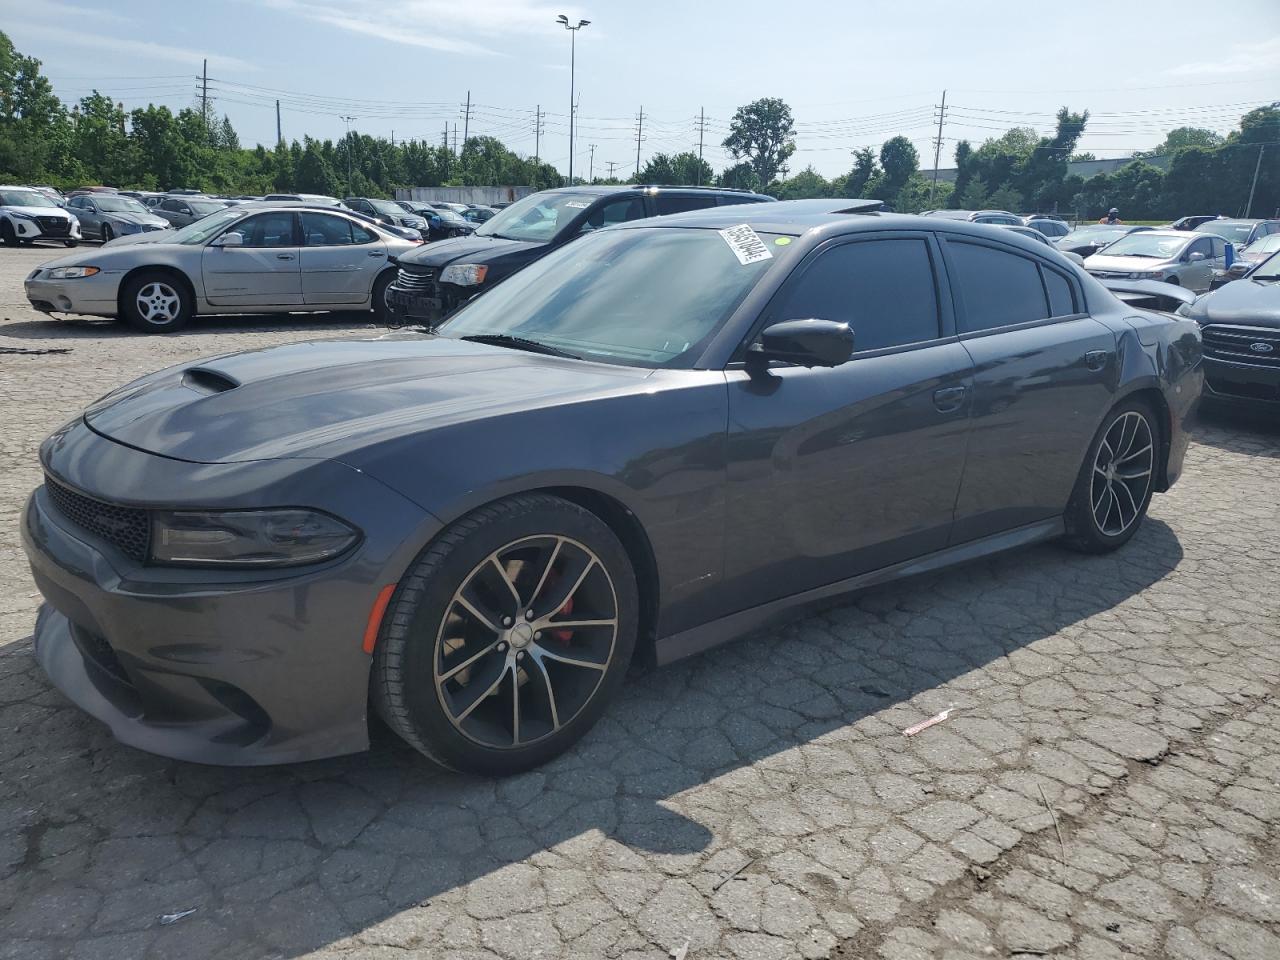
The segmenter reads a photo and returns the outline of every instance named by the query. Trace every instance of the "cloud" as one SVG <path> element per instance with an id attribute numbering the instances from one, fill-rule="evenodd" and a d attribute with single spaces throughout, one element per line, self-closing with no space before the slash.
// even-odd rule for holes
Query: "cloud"
<path id="1" fill-rule="evenodd" d="M 47 41 L 60 47 L 65 46 L 87 48 L 101 53 L 107 51 L 137 58 L 145 62 L 163 60 L 199 67 L 206 57 L 211 68 L 221 70 L 257 70 L 254 65 L 235 57 L 212 54 L 186 47 L 170 46 L 150 41 L 114 37 L 99 31 L 88 33 L 58 27 L 29 23 L 12 23 L 7 25 L 10 32 L 19 38 L 31 37 Z"/>
<path id="2" fill-rule="evenodd" d="M 574 19 L 578 16 L 573 5 L 551 6 L 537 0 L 491 0 L 467 3 L 456 0 L 404 0 L 364 13 L 345 2 L 329 0 L 243 0 L 347 31 L 375 37 L 388 42 L 466 55 L 496 55 L 497 50 L 470 37 L 493 39 L 515 36 L 527 37 L 531 33 L 551 33 L 563 29 L 554 21 L 561 12 Z"/>
<path id="3" fill-rule="evenodd" d="M 1165 70 L 1166 75 L 1201 77 L 1230 76 L 1255 73 L 1275 66 L 1280 60 L 1280 35 L 1268 39 L 1235 43 L 1225 54 L 1210 60 L 1200 60 L 1178 65 Z"/>

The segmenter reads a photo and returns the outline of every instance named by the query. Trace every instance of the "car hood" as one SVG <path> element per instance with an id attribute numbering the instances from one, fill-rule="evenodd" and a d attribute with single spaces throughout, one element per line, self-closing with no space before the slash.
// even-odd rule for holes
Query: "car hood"
<path id="1" fill-rule="evenodd" d="M 1192 308 L 1192 315 L 1202 323 L 1221 323 L 1268 327 L 1280 327 L 1280 281 L 1261 281 L 1245 278 L 1230 283 L 1198 299 Z"/>
<path id="2" fill-rule="evenodd" d="M 152 244 L 165 242 L 172 237 L 174 230 L 168 229 L 122 235 L 104 243 L 99 249 L 114 249 L 118 247 L 139 244 Z M 161 221 L 167 229 L 172 226 L 166 221 Z"/>
<path id="3" fill-rule="evenodd" d="M 0 208 L 6 211 L 31 217 L 46 216 L 51 216 L 66 219 L 71 216 L 68 212 L 59 207 L 44 207 L 22 206 L 13 205 Z"/>
<path id="4" fill-rule="evenodd" d="M 635 388 L 650 374 L 649 370 L 570 360 L 435 336 L 403 333 L 375 339 L 337 339 L 305 342 L 222 356 L 172 367 L 132 383 L 103 397 L 85 411 L 84 420 L 95 432 L 126 445 L 174 459 L 209 463 L 297 457 L 342 459 L 377 440 Z"/>
<path id="5" fill-rule="evenodd" d="M 1085 268 L 1093 272 L 1094 270 L 1124 272 L 1148 272 L 1167 267 L 1171 260 L 1148 257 L 1117 255 L 1108 255 L 1104 253 L 1099 253 L 1085 258 Z"/>
<path id="6" fill-rule="evenodd" d="M 546 243 L 508 240 L 494 237 L 469 235 L 438 241 L 425 246 L 408 255 L 398 258 L 403 262 L 425 266 L 441 267 L 458 261 L 486 263 L 512 256 L 521 256 L 544 247 Z"/>
<path id="7" fill-rule="evenodd" d="M 100 216 L 113 221 L 143 225 L 169 227 L 169 222 L 155 215 L 134 213 L 130 212 L 104 211 Z"/>

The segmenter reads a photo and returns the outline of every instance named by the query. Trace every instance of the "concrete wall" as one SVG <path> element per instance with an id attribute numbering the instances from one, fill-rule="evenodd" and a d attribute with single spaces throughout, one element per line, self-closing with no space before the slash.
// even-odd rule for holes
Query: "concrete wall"
<path id="1" fill-rule="evenodd" d="M 531 186 L 502 186 L 478 187 L 423 187 L 399 188 L 396 192 L 396 200 L 423 201 L 438 201 L 485 205 L 497 202 L 512 202 L 535 192 Z"/>

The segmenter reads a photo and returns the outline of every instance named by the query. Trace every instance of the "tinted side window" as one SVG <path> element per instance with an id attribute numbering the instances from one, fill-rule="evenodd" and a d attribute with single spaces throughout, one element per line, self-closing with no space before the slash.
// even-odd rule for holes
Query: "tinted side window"
<path id="1" fill-rule="evenodd" d="M 767 202 L 753 197 L 740 195 L 726 194 L 720 194 L 717 201 L 719 206 L 738 205 L 748 203 Z"/>
<path id="2" fill-rule="evenodd" d="M 592 212 L 587 219 L 584 229 L 598 229 L 619 223 L 644 218 L 646 215 L 642 199 L 638 197 L 628 197 L 606 203 Z"/>
<path id="3" fill-rule="evenodd" d="M 180 210 L 181 205 L 177 200 L 168 199 L 161 202 L 161 209 L 168 211 L 176 212 Z"/>
<path id="4" fill-rule="evenodd" d="M 235 232 L 241 233 L 244 238 L 243 246 L 261 248 L 294 246 L 293 227 L 293 213 L 284 211 L 266 213 L 249 218 L 237 226 Z"/>
<path id="5" fill-rule="evenodd" d="M 1216 259 L 1225 257 L 1225 247 L 1226 241 L 1218 237 L 1214 237 L 1210 239 L 1211 247 L 1211 258 Z"/>
<path id="6" fill-rule="evenodd" d="M 320 213 L 302 212 L 301 218 L 303 241 L 307 246 L 351 245 L 353 241 L 351 222 L 343 218 Z"/>
<path id="7" fill-rule="evenodd" d="M 1194 253 L 1201 253 L 1208 259 L 1211 255 L 1211 246 L 1210 239 L 1206 237 L 1196 240 L 1186 251 L 1187 256 Z"/>
<path id="8" fill-rule="evenodd" d="M 351 225 L 352 241 L 355 244 L 363 244 L 377 241 L 377 236 L 359 225 L 352 223 Z"/>
<path id="9" fill-rule="evenodd" d="M 964 306 L 964 314 L 961 318 L 961 332 L 973 332 L 1045 319 L 1049 316 L 1044 289 L 1036 263 L 1027 258 L 991 247 L 948 239 L 947 246 L 954 269 L 953 286 L 959 294 Z"/>
<path id="10" fill-rule="evenodd" d="M 941 334 L 935 284 L 928 247 L 923 239 L 895 238 L 846 243 L 823 252 L 798 278 L 787 293 L 777 319 L 824 319 L 847 322 L 855 333 L 855 350 L 859 352 L 935 339 Z"/>
<path id="11" fill-rule="evenodd" d="M 1074 292 L 1071 284 L 1063 275 L 1052 269 L 1043 268 L 1045 282 L 1048 292 L 1051 316 L 1057 317 L 1073 315 L 1078 312 L 1075 303 Z"/>
<path id="12" fill-rule="evenodd" d="M 705 197 L 699 196 L 676 196 L 659 194 L 654 200 L 656 210 L 655 215 L 662 215 L 707 208 L 715 205 L 715 196 L 711 195 Z"/>

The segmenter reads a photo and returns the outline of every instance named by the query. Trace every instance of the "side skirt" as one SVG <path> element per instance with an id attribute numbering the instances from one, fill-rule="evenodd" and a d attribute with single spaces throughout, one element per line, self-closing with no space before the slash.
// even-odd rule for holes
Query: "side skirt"
<path id="1" fill-rule="evenodd" d="M 783 619 L 797 610 L 829 598 L 982 558 L 997 553 L 1057 538 L 1065 533 L 1064 520 L 1057 517 L 954 546 L 920 557 L 759 605 L 657 640 L 655 647 L 656 664 L 661 666 L 709 649 L 773 622 Z"/>

